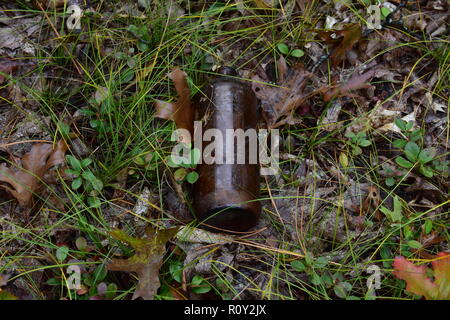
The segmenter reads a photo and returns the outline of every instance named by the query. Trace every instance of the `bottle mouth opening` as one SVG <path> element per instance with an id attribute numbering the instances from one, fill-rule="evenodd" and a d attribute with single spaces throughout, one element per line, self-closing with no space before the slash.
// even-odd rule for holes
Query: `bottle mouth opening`
<path id="1" fill-rule="evenodd" d="M 250 210 L 244 208 L 238 207 L 230 207 L 225 206 L 211 209 L 205 213 L 200 222 L 200 227 L 214 232 L 235 233 L 245 232 L 247 231 L 256 224 L 257 218 Z"/>

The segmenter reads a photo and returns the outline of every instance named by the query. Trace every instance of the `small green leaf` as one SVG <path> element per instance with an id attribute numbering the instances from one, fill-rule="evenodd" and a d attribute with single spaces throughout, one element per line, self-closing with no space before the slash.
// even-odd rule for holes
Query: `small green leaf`
<path id="1" fill-rule="evenodd" d="M 422 135 L 422 133 L 420 129 L 419 129 L 412 131 L 409 136 L 410 140 L 412 141 L 416 141 L 420 139 Z"/>
<path id="2" fill-rule="evenodd" d="M 352 139 L 356 138 L 356 134 L 353 132 L 350 131 L 348 132 L 344 135 L 348 138 Z"/>
<path id="3" fill-rule="evenodd" d="M 432 168 L 429 167 L 424 165 L 420 165 L 419 169 L 420 173 L 421 173 L 426 177 L 430 178 L 433 177 L 434 173 L 432 169 Z"/>
<path id="4" fill-rule="evenodd" d="M 431 220 L 427 219 L 425 222 L 424 226 L 424 230 L 426 234 L 429 234 L 431 231 L 433 226 L 433 222 Z"/>
<path id="5" fill-rule="evenodd" d="M 78 237 L 75 242 L 76 246 L 79 250 L 84 251 L 87 247 L 87 242 L 85 238 L 83 237 Z"/>
<path id="6" fill-rule="evenodd" d="M 396 182 L 394 178 L 392 177 L 388 177 L 385 182 L 386 182 L 386 185 L 390 187 L 394 185 L 395 185 Z"/>
<path id="7" fill-rule="evenodd" d="M 137 44 L 137 48 L 141 51 L 143 52 L 144 51 L 148 50 L 149 46 L 147 44 L 140 41 Z"/>
<path id="8" fill-rule="evenodd" d="M 322 280 L 320 276 L 318 274 L 314 273 L 315 274 L 310 275 L 310 279 L 311 283 L 315 285 L 319 285 L 322 284 Z"/>
<path id="9" fill-rule="evenodd" d="M 61 132 L 61 135 L 66 138 L 69 136 L 70 130 L 70 126 L 67 124 L 63 122 L 58 122 L 58 127 Z"/>
<path id="10" fill-rule="evenodd" d="M 312 266 L 312 265 L 314 261 L 314 259 L 311 253 L 310 252 L 306 252 L 305 257 L 305 261 L 308 266 Z"/>
<path id="11" fill-rule="evenodd" d="M 314 261 L 313 266 L 316 268 L 324 268 L 328 263 L 328 259 L 324 257 L 320 257 L 318 258 Z"/>
<path id="12" fill-rule="evenodd" d="M 92 162 L 92 159 L 88 158 L 86 158 L 81 161 L 81 166 L 84 168 L 88 167 Z"/>
<path id="13" fill-rule="evenodd" d="M 359 145 L 363 147 L 367 147 L 367 146 L 371 145 L 371 141 L 364 139 L 365 140 L 361 140 L 359 144 Z"/>
<path id="14" fill-rule="evenodd" d="M 341 152 L 339 158 L 340 163 L 343 168 L 347 168 L 349 164 L 349 162 L 347 154 L 345 152 Z"/>
<path id="15" fill-rule="evenodd" d="M 396 163 L 402 167 L 407 168 L 411 168 L 415 165 L 404 158 L 400 156 L 395 159 Z"/>
<path id="16" fill-rule="evenodd" d="M 78 159 L 71 155 L 66 155 L 66 159 L 68 162 L 71 168 L 76 171 L 79 172 L 82 170 L 82 166 L 80 161 Z"/>
<path id="17" fill-rule="evenodd" d="M 193 285 L 192 289 L 192 293 L 193 292 L 197 294 L 203 294 L 209 292 L 211 289 L 211 287 L 207 281 L 202 277 L 198 275 L 195 275 L 192 280 L 191 284 Z"/>
<path id="18" fill-rule="evenodd" d="M 280 52 L 285 55 L 287 55 L 289 52 L 289 48 L 286 44 L 282 43 L 279 43 L 277 47 Z"/>
<path id="19" fill-rule="evenodd" d="M 413 231 L 409 225 L 407 225 L 403 227 L 403 232 L 405 240 L 406 239 L 410 239 L 412 238 L 414 234 L 413 235 Z"/>
<path id="20" fill-rule="evenodd" d="M 352 286 L 350 283 L 346 282 L 339 282 L 334 288 L 334 293 L 339 297 L 345 299 L 352 288 Z"/>
<path id="21" fill-rule="evenodd" d="M 198 285 L 202 284 L 203 280 L 204 281 L 203 277 L 199 276 L 200 275 L 195 275 L 192 279 L 192 280 L 191 284 L 194 285 Z"/>
<path id="22" fill-rule="evenodd" d="M 96 197 L 88 197 L 87 201 L 90 206 L 94 208 L 99 208 L 101 205 L 101 200 Z"/>
<path id="23" fill-rule="evenodd" d="M 62 247 L 58 247 L 58 249 L 56 251 L 56 257 L 59 262 L 63 262 L 67 257 L 69 252 L 69 248 L 66 246 L 60 246 Z"/>
<path id="24" fill-rule="evenodd" d="M 356 138 L 359 140 L 364 139 L 366 137 L 366 133 L 363 131 L 361 131 L 356 134 Z"/>
<path id="25" fill-rule="evenodd" d="M 392 12 L 386 7 L 382 7 L 380 11 L 381 15 L 382 18 L 384 19 Z"/>
<path id="26" fill-rule="evenodd" d="M 295 260 L 290 263 L 290 264 L 292 268 L 296 271 L 300 272 L 304 272 L 306 269 L 305 265 L 299 260 Z"/>
<path id="27" fill-rule="evenodd" d="M 96 178 L 91 182 L 91 183 L 94 189 L 98 191 L 101 191 L 103 188 L 103 183 L 100 179 Z"/>
<path id="28" fill-rule="evenodd" d="M 394 210 L 392 211 L 387 208 L 388 207 L 382 206 L 380 207 L 380 211 L 386 215 L 391 222 L 401 222 L 403 216 L 402 215 L 402 206 L 401 202 L 397 196 L 395 196 L 394 199 Z"/>
<path id="29" fill-rule="evenodd" d="M 81 173 L 81 171 L 77 171 L 72 169 L 66 169 L 65 172 L 66 174 L 75 176 L 79 176 Z"/>
<path id="30" fill-rule="evenodd" d="M 105 265 L 103 264 L 102 264 L 98 266 L 93 273 L 92 276 L 97 283 L 102 281 L 106 278 L 107 274 L 107 269 Z"/>
<path id="31" fill-rule="evenodd" d="M 113 299 L 117 293 L 118 287 L 115 283 L 110 283 L 109 285 L 108 283 L 106 294 L 105 292 L 105 297 L 108 299 Z"/>
<path id="32" fill-rule="evenodd" d="M 59 279 L 53 278 L 51 278 L 47 280 L 46 283 L 47 285 L 54 286 L 59 286 L 61 285 L 61 281 L 57 280 Z"/>
<path id="33" fill-rule="evenodd" d="M 182 281 L 182 274 L 183 266 L 182 262 L 177 261 L 172 263 L 169 266 L 169 271 L 173 279 L 179 283 L 183 282 Z"/>
<path id="34" fill-rule="evenodd" d="M 187 174 L 187 170 L 184 168 L 178 168 L 174 173 L 174 179 L 178 182 L 180 182 L 184 180 Z"/>
<path id="35" fill-rule="evenodd" d="M 138 165 L 139 166 L 143 166 L 145 165 L 145 161 L 144 158 L 140 157 L 141 156 L 137 156 L 132 159 L 134 163 Z"/>
<path id="36" fill-rule="evenodd" d="M 414 249 L 418 249 L 422 248 L 422 244 L 419 242 L 415 240 L 411 240 L 407 242 L 407 244 L 409 247 Z"/>
<path id="37" fill-rule="evenodd" d="M 405 127 L 405 131 L 408 131 L 412 129 L 414 123 L 412 122 L 414 121 L 410 121 L 406 123 Z"/>
<path id="38" fill-rule="evenodd" d="M 353 155 L 357 156 L 358 155 L 362 154 L 362 149 L 358 146 L 354 146 L 352 150 Z"/>
<path id="39" fill-rule="evenodd" d="M 304 51 L 300 49 L 294 49 L 291 53 L 292 56 L 298 58 L 302 57 L 303 55 L 304 57 Z"/>
<path id="40" fill-rule="evenodd" d="M 396 148 L 403 149 L 407 143 L 407 141 L 402 139 L 397 139 L 393 142 L 393 146 Z"/>
<path id="41" fill-rule="evenodd" d="M 186 176 L 186 181 L 192 184 L 193 184 L 198 180 L 199 176 L 199 174 L 197 172 L 193 171 L 189 173 Z"/>
<path id="42" fill-rule="evenodd" d="M 80 188 L 82 184 L 82 179 L 83 178 L 79 177 L 72 181 L 72 182 L 71 186 L 73 190 L 76 190 Z"/>
<path id="43" fill-rule="evenodd" d="M 92 183 L 93 183 L 96 178 L 94 174 L 89 170 L 85 170 L 84 172 L 83 170 L 82 176 L 84 179 Z"/>
<path id="44" fill-rule="evenodd" d="M 402 131 L 407 131 L 406 127 L 407 123 L 405 120 L 401 119 L 395 119 L 394 122 L 397 127 Z"/>
<path id="45" fill-rule="evenodd" d="M 416 162 L 418 158 L 420 151 L 420 149 L 418 145 L 414 142 L 408 142 L 405 146 L 405 147 L 404 151 L 407 158 L 412 162 Z"/>
<path id="46" fill-rule="evenodd" d="M 419 161 L 423 164 L 430 162 L 433 160 L 436 154 L 436 149 L 434 148 L 429 148 L 421 150 L 418 156 Z"/>

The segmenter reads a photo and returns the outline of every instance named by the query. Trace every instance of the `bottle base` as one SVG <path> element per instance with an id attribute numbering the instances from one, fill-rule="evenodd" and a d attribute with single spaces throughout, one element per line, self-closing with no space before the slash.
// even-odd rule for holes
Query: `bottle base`
<path id="1" fill-rule="evenodd" d="M 249 210 L 244 208 L 236 207 L 220 207 L 209 210 L 205 213 L 203 217 L 199 217 L 200 227 L 209 231 L 217 232 L 232 233 L 239 233 L 246 232 L 255 225 L 257 221 L 257 217 Z"/>

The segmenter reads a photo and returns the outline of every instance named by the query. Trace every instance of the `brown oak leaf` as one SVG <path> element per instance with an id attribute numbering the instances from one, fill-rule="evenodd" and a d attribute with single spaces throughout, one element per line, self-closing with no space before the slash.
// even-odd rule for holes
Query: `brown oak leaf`
<path id="1" fill-rule="evenodd" d="M 159 270 L 163 262 L 163 257 L 166 251 L 165 246 L 166 242 L 178 232 L 179 228 L 172 228 L 157 231 L 149 226 L 146 231 L 146 238 L 137 238 L 127 235 L 124 231 L 117 229 L 112 231 L 111 235 L 115 238 L 129 244 L 135 251 L 134 255 L 127 259 L 113 259 L 107 266 L 108 270 L 117 271 L 136 272 L 139 280 L 137 287 L 132 298 L 134 299 L 141 297 L 145 300 L 152 300 L 157 291 L 160 286 L 159 275 Z"/>
<path id="2" fill-rule="evenodd" d="M 51 143 L 40 143 L 33 145 L 32 149 L 20 159 L 14 159 L 18 166 L 12 166 L 8 167 L 6 163 L 0 164 L 0 187 L 8 192 L 15 197 L 21 206 L 30 206 L 33 194 L 38 191 L 41 186 L 44 175 L 51 167 L 64 163 L 64 155 L 68 148 L 65 142 L 61 139 L 54 148 Z"/>
<path id="3" fill-rule="evenodd" d="M 331 56 L 332 65 L 335 67 L 341 63 L 345 59 L 346 55 L 361 38 L 362 35 L 361 28 L 358 24 L 349 24 L 346 28 L 341 30 L 318 31 L 319 36 L 325 43 L 333 45 L 334 49 Z M 333 35 L 335 36 L 333 39 Z"/>
<path id="4" fill-rule="evenodd" d="M 172 72 L 168 74 L 169 78 L 173 81 L 179 97 L 176 102 L 172 103 L 160 100 L 156 100 L 156 112 L 155 117 L 174 121 L 178 129 L 185 129 L 190 133 L 180 137 L 180 142 L 190 143 L 193 132 L 194 114 L 194 109 L 191 102 L 190 95 L 190 90 L 186 79 L 187 77 L 186 73 L 177 67 Z"/>

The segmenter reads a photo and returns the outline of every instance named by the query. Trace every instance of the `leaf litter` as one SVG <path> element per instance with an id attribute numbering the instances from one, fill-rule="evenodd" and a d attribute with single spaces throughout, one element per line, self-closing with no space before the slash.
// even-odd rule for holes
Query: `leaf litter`
<path id="1" fill-rule="evenodd" d="M 5 190 L 15 197 L 21 206 L 30 206 L 34 194 L 40 190 L 44 176 L 50 168 L 65 163 L 64 155 L 68 148 L 67 144 L 61 139 L 54 148 L 51 143 L 41 143 L 33 145 L 31 151 L 27 153 L 20 159 L 15 159 L 16 165 L 9 166 L 5 163 L 0 164 L 0 188 Z"/>
<path id="2" fill-rule="evenodd" d="M 353 274 L 363 275 L 361 271 L 373 258 L 370 246 L 362 243 L 378 243 L 385 229 L 415 213 L 428 209 L 427 219 L 435 221 L 445 213 L 445 208 L 435 206 L 446 199 L 442 180 L 424 178 L 411 171 L 395 189 L 388 190 L 384 184 L 385 177 L 403 177 L 392 158 L 399 152 L 384 141 L 401 136 L 393 120 L 400 118 L 414 122 L 414 129 L 427 124 L 427 135 L 423 140 L 424 148 L 439 144 L 438 156 L 445 157 L 447 114 L 447 91 L 436 92 L 442 72 L 430 62 L 423 63 L 416 59 L 422 51 L 412 46 L 397 46 L 411 41 L 411 35 L 386 27 L 366 37 L 365 29 L 343 3 L 333 2 L 337 10 L 323 11 L 328 21 L 320 21 L 319 25 L 336 29 L 323 31 L 316 28 L 301 30 L 300 41 L 289 38 L 283 39 L 291 48 L 304 46 L 305 56 L 300 60 L 294 57 L 275 54 L 261 62 L 259 52 L 253 50 L 253 44 L 243 41 L 232 50 L 216 53 L 225 62 L 232 61 L 241 67 L 242 74 L 249 79 L 261 103 L 263 116 L 268 127 L 286 129 L 290 135 L 282 146 L 282 173 L 260 186 L 272 199 L 264 202 L 264 213 L 254 237 L 255 243 L 300 254 L 328 257 L 337 263 L 349 260 L 348 245 L 351 241 L 358 260 L 345 265 L 354 268 Z M 185 252 L 186 258 L 178 257 L 189 275 L 182 283 L 185 290 L 191 274 L 199 273 L 217 278 L 211 269 L 219 266 L 237 294 L 231 298 L 268 298 L 265 294 L 274 285 L 266 274 L 274 275 L 274 279 L 291 279 L 290 255 L 283 256 L 283 268 L 273 267 L 273 252 L 250 250 L 243 243 L 236 246 L 235 239 L 184 226 L 175 236 L 175 244 Z M 152 299 L 161 288 L 158 276 L 165 250 L 166 239 L 154 242 L 154 229 L 141 238 L 134 238 L 116 230 L 112 235 L 134 248 L 134 255 L 127 259 L 114 259 L 109 268 L 138 274 L 138 286 L 132 298 Z M 177 128 L 192 130 L 193 108 L 186 73 L 197 76 L 197 68 L 187 68 L 176 59 L 176 66 L 168 76 L 174 85 L 177 96 L 173 101 L 156 100 L 154 117 L 174 121 Z M 409 12 L 404 24 L 433 38 L 445 33 L 446 11 L 437 8 L 444 5 L 434 1 L 417 14 Z M 104 216 L 109 228 L 120 227 L 124 221 L 120 216 L 126 210 L 134 211 L 143 218 L 153 219 L 155 213 L 145 204 L 123 194 L 118 212 L 109 209 L 107 200 L 99 212 L 108 211 Z M 156 200 L 162 203 L 157 218 L 169 216 L 171 226 L 177 212 L 188 212 L 170 186 L 158 186 Z M 360 157 L 351 157 L 342 141 L 348 131 L 356 133 L 363 131 L 373 142 L 374 150 L 368 147 Z M 14 64 L 13 56 L 25 52 L 11 41 L 11 34 L 0 33 L 9 46 L 0 48 L 0 52 L 8 56 L 3 69 L 8 76 L 21 73 L 23 68 Z M 146 200 L 152 180 L 138 179 L 140 183 L 130 186 L 134 169 L 125 168 L 125 178 L 120 187 Z M 421 233 L 421 243 L 430 245 L 412 253 L 422 256 L 448 249 L 440 240 L 440 235 L 434 230 L 428 235 Z M 292 1 L 289 6 L 273 6 L 280 10 L 279 17 L 291 18 L 296 11 L 305 12 L 310 9 L 307 1 Z M 12 165 L 1 164 L 0 175 L 4 179 L 4 172 L 27 172 L 24 157 L 10 156 Z M 129 93 L 113 92 L 97 84 L 94 90 L 82 95 L 93 97 L 99 105 L 111 94 L 118 97 Z M 36 167 L 40 177 L 34 182 L 37 194 L 46 180 L 46 174 L 52 174 L 50 156 L 42 150 L 41 168 L 48 166 L 43 175 Z M 146 17 L 134 4 L 127 4 L 116 13 L 114 8 L 106 8 L 115 17 Z M 78 134 L 76 139 L 93 148 L 75 154 L 84 157 L 97 152 L 100 143 L 92 129 L 87 140 Z M 287 289 L 283 280 L 278 280 L 279 296 L 309 298 L 305 292 Z M 340 298 L 346 298 L 344 291 L 349 291 L 349 279 L 334 279 Z M 254 72 L 268 62 L 276 66 L 277 82 L 264 72 Z M 261 23 L 260 17 L 239 23 L 227 23 L 227 28 L 252 27 Z M 8 96 L 17 106 L 28 108 L 28 104 L 19 104 L 21 96 L 10 82 Z M 255 9 L 236 1 L 239 7 L 235 15 L 255 14 Z M 1 185 L 10 195 L 25 193 L 3 180 Z M 157 62 L 145 63 L 145 71 L 139 81 L 151 76 Z M 316 285 L 304 270 L 294 275 L 310 286 Z M 389 240 L 390 250 L 397 252 L 401 246 L 398 235 Z M 32 136 L 31 129 L 22 136 L 6 135 L 11 143 Z M 327 271 L 317 268 L 327 288 L 326 297 L 334 295 L 326 283 Z M 83 119 L 71 122 L 73 131 L 84 130 Z M 23 41 L 26 30 L 21 29 L 13 34 L 18 43 Z M 19 203 L 32 202 L 32 194 L 16 197 Z M 389 163 L 391 172 L 376 172 L 381 163 Z M 278 39 L 262 36 L 265 42 L 276 46 Z M 328 71 L 326 63 L 319 64 L 324 56 L 330 60 L 332 68 Z M 105 283 L 98 286 L 99 296 L 104 297 Z M 15 28 L 12 19 L 0 20 L 9 22 L 6 29 Z M 362 292 L 367 288 L 354 285 L 354 292 Z M 2 123 L 17 127 L 10 118 Z M 223 61 L 214 57 L 211 64 L 217 65 Z M 185 54 L 194 52 L 189 43 L 186 48 Z M 335 161 L 344 153 L 347 161 Z M 28 46 L 25 53 L 35 51 L 34 46 Z M 162 93 L 157 90 L 149 93 L 154 97 Z M 434 289 L 430 289 L 427 296 L 435 297 Z M 159 82 L 167 88 L 167 77 Z M 378 246 L 375 255 L 386 248 Z M 178 196 L 186 191 L 179 187 Z M 352 273 L 344 273 L 344 277 L 352 277 Z M 103 196 L 109 200 L 108 189 Z M 103 241 L 102 246 L 107 247 L 109 241 Z M 2 77 L 3 84 L 10 77 Z M 317 136 L 313 133 L 319 124 Z M 385 262 L 393 259 L 382 257 Z M 386 190 L 393 193 L 387 197 Z M 382 219 L 374 217 L 381 213 Z M 113 52 L 111 47 L 104 51 Z"/>

